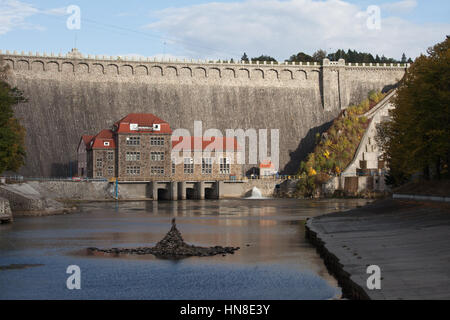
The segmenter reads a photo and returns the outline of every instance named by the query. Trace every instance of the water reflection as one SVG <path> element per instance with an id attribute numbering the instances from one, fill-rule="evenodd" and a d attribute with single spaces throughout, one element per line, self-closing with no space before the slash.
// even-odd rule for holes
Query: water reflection
<path id="1" fill-rule="evenodd" d="M 235 285 L 230 282 L 225 289 L 220 281 L 224 274 L 229 275 L 251 289 L 244 298 L 278 298 L 287 295 L 294 295 L 289 298 L 323 298 L 336 291 L 336 285 L 313 248 L 304 239 L 304 220 L 308 217 L 335 211 L 345 210 L 365 204 L 365 200 L 306 200 L 284 199 L 243 200 L 220 200 L 160 202 L 87 203 L 82 205 L 78 213 L 60 216 L 17 218 L 13 224 L 0 226 L 0 265 L 21 264 L 45 264 L 38 268 L 0 272 L 0 286 L 7 286 L 10 296 L 0 293 L 0 298 L 18 297 L 27 298 L 31 295 L 23 281 L 28 281 L 38 287 L 48 282 L 48 286 L 40 291 L 50 290 L 54 293 L 43 294 L 48 298 L 58 292 L 60 284 L 42 278 L 51 278 L 55 268 L 63 267 L 68 262 L 91 268 L 96 275 L 90 281 L 96 284 L 96 291 L 85 291 L 83 298 L 123 298 L 122 293 L 113 294 L 107 284 L 99 283 L 102 278 L 115 277 L 120 270 L 119 286 L 138 288 L 141 284 L 136 282 L 136 274 L 147 272 L 146 279 L 159 272 L 159 277 L 152 280 L 152 288 L 166 288 L 158 293 L 143 290 L 140 294 L 149 298 L 170 298 L 178 295 L 186 299 L 208 297 L 227 298 L 225 293 Z M 150 256 L 131 256 L 119 258 L 86 257 L 83 250 L 88 247 L 98 247 L 103 248 L 148 246 L 153 245 L 163 237 L 170 227 L 171 217 L 177 217 L 177 225 L 186 242 L 202 246 L 212 246 L 216 245 L 242 247 L 234 255 L 192 258 L 177 262 L 163 261 Z M 185 291 L 174 293 L 166 285 L 168 278 L 181 269 L 190 272 L 190 285 L 185 278 L 178 279 L 178 286 L 185 282 Z M 303 288 L 292 288 L 292 292 L 282 287 L 291 282 L 294 286 L 296 281 L 315 288 L 308 291 Z M 36 269 L 42 269 L 35 280 L 26 278 Z M 201 287 L 205 277 L 209 279 L 210 286 Z M 257 281 L 258 277 L 263 277 L 267 282 Z M 13 278 L 11 272 L 16 272 Z"/>

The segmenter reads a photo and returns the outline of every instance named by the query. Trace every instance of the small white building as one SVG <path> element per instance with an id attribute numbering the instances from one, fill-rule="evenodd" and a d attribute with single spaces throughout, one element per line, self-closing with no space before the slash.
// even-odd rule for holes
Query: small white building
<path id="1" fill-rule="evenodd" d="M 262 161 L 259 165 L 260 177 L 264 177 L 273 176 L 277 174 L 277 170 L 275 170 L 275 166 L 273 164 L 270 160 L 264 160 L 266 161 Z"/>

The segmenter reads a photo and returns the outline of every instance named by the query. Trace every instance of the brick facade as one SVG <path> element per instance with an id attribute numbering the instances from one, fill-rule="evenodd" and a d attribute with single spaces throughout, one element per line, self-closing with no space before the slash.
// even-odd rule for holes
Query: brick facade
<path id="1" fill-rule="evenodd" d="M 144 130 L 139 130 L 139 123 L 124 122 L 130 115 L 116 123 L 112 131 L 104 130 L 92 139 L 87 148 L 87 176 L 91 178 L 117 178 L 123 181 L 150 181 L 154 180 L 175 181 L 184 181 L 193 180 L 197 181 L 218 180 L 227 180 L 231 178 L 242 176 L 242 165 L 233 161 L 239 157 L 239 152 L 237 147 L 231 151 L 226 152 L 218 150 L 205 154 L 200 151 L 195 151 L 188 152 L 189 156 L 181 159 L 176 165 L 171 156 L 173 145 L 170 127 L 163 130 L 148 130 L 149 123 L 142 124 Z M 151 116 L 162 122 L 164 121 L 146 113 L 140 118 L 148 118 L 154 121 Z M 202 155 L 206 155 L 207 159 L 202 160 Z M 201 145 L 205 147 L 209 144 L 205 142 Z M 198 159 L 198 163 L 194 163 L 194 158 Z M 132 120 L 138 122 L 140 117 Z M 110 141 L 107 146 L 104 141 Z"/>
<path id="2" fill-rule="evenodd" d="M 124 134 L 118 134 L 118 173 L 117 177 L 120 179 L 137 179 L 152 180 L 152 178 L 163 178 L 170 175 L 171 169 L 170 155 L 171 151 L 171 135 L 167 134 L 135 133 L 128 133 Z M 139 137 L 139 144 L 127 144 L 127 139 L 133 138 L 135 137 Z M 156 171 L 156 168 L 164 170 L 164 174 L 152 174 L 152 167 Z M 151 139 L 157 137 L 162 145 L 152 145 Z M 152 152 L 155 155 L 162 156 L 163 160 L 151 160 Z M 126 170 L 134 168 L 139 168 L 139 174 L 133 173 L 133 170 Z M 136 153 L 139 153 L 139 160 L 135 159 Z M 127 161 L 127 152 L 129 156 Z"/>
<path id="3" fill-rule="evenodd" d="M 116 154 L 117 154 L 116 150 L 106 149 L 94 149 L 92 152 L 92 158 L 91 165 L 93 174 L 89 177 L 96 178 L 107 178 L 107 179 L 111 178 L 116 177 L 117 173 L 116 172 Z"/>
<path id="4" fill-rule="evenodd" d="M 190 158 L 193 160 L 198 157 L 198 162 L 204 162 L 201 160 L 207 158 L 211 161 L 210 165 L 206 160 L 205 163 L 193 163 L 193 170 L 192 174 L 189 166 L 185 166 L 184 159 L 181 159 L 181 163 L 175 164 L 175 173 L 171 175 L 173 180 L 178 181 L 193 180 L 197 181 L 208 180 L 227 180 L 233 177 L 242 177 L 242 165 L 234 163 L 235 161 L 230 160 L 229 166 L 222 165 L 222 170 L 220 164 L 220 159 L 222 158 L 232 158 L 236 159 L 238 152 L 233 152 L 233 156 L 227 157 L 226 152 L 212 152 L 204 158 L 201 152 L 197 151 L 191 154 Z"/>

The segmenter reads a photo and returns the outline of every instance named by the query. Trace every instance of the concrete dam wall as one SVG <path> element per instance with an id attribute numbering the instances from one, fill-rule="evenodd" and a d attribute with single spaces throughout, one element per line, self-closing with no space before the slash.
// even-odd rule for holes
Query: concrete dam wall
<path id="1" fill-rule="evenodd" d="M 0 53 L 5 62 L 11 66 L 10 83 L 23 91 L 29 101 L 16 107 L 15 113 L 27 130 L 26 140 L 27 160 L 20 173 L 29 176 L 67 176 L 76 171 L 76 147 L 82 134 L 95 134 L 102 129 L 111 127 L 113 123 L 129 113 L 152 113 L 169 122 L 172 128 L 186 128 L 192 131 L 194 120 L 203 120 L 203 129 L 218 128 L 225 134 L 225 129 L 280 129 L 280 170 L 285 173 L 295 173 L 301 160 L 313 149 L 315 133 L 324 131 L 342 109 L 365 98 L 370 90 L 382 90 L 394 86 L 403 76 L 407 66 L 346 64 L 343 60 L 332 62 L 325 59 L 323 64 L 295 64 L 233 63 L 198 61 L 159 61 L 144 59 L 130 61 L 117 58 L 84 57 L 79 53 L 57 56 Z"/>

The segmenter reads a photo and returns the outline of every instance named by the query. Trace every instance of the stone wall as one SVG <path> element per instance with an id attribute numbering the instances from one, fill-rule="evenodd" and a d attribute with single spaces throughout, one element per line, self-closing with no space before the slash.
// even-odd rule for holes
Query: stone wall
<path id="1" fill-rule="evenodd" d="M 107 182 L 103 182 L 93 181 L 89 182 L 83 181 L 79 182 L 71 181 L 30 181 L 25 184 L 34 190 L 40 196 L 36 198 L 48 199 L 46 201 L 58 199 L 85 200 L 108 200 L 113 199 L 114 193 L 114 184 Z M 276 186 L 285 180 L 266 178 L 268 179 L 257 179 L 240 182 L 220 181 L 220 196 L 226 198 L 231 198 L 250 197 L 253 186 L 261 190 L 262 196 L 267 197 L 272 197 Z M 121 199 L 129 199 L 150 198 L 152 195 L 151 188 L 151 184 L 139 183 L 128 183 L 124 184 L 119 184 L 119 194 Z"/>
<path id="2" fill-rule="evenodd" d="M 406 66 L 368 65 L 351 66 L 342 61 L 338 63 L 324 61 L 324 65 L 314 64 L 282 64 L 208 63 L 204 61 L 187 62 L 183 61 L 126 61 L 114 58 L 98 58 L 37 56 L 8 53 L 2 57 L 13 68 L 9 81 L 24 91 L 30 102 L 18 106 L 15 111 L 27 130 L 26 145 L 28 153 L 27 163 L 20 173 L 31 176 L 66 176 L 76 171 L 76 150 L 81 134 L 95 134 L 129 113 L 152 113 L 169 122 L 172 128 L 185 128 L 193 132 L 193 120 L 203 120 L 203 128 L 232 129 L 280 129 L 280 168 L 282 172 L 293 173 L 297 171 L 299 162 L 313 149 L 315 133 L 324 131 L 341 110 L 351 103 L 360 102 L 371 89 L 382 90 L 394 85 L 402 78 Z"/>
<path id="3" fill-rule="evenodd" d="M 114 149 L 94 149 L 87 153 L 91 152 L 89 159 L 92 158 L 89 163 L 90 172 L 90 177 L 95 178 L 111 178 L 116 176 L 116 160 L 117 154 Z M 111 160 L 109 155 L 112 151 L 113 155 Z M 100 160 L 101 166 L 96 163 Z"/>
<path id="4" fill-rule="evenodd" d="M 97 200 L 112 199 L 114 189 L 111 183 L 106 182 L 94 181 L 85 182 L 69 181 L 30 181 L 26 183 L 36 190 L 43 196 L 52 199 L 61 199 L 84 200 Z"/>
<path id="5" fill-rule="evenodd" d="M 11 210 L 14 211 L 36 211 L 45 210 L 47 206 L 45 200 L 40 197 L 40 195 L 30 188 L 31 192 L 23 192 L 19 188 L 24 184 L 16 185 L 8 185 L 0 186 L 0 197 L 6 198 L 9 202 Z"/>
<path id="6" fill-rule="evenodd" d="M 0 223 L 7 222 L 12 222 L 13 220 L 13 218 L 9 202 L 8 200 L 4 198 L 0 198 Z"/>
<path id="7" fill-rule="evenodd" d="M 171 148 L 171 137 L 167 134 L 158 135 L 158 137 L 164 138 L 164 144 L 161 146 L 157 146 L 151 145 L 150 136 L 154 136 L 154 135 L 143 133 L 137 134 L 119 134 L 117 140 L 119 153 L 118 156 L 118 177 L 125 180 L 128 178 L 136 178 L 137 175 L 127 174 L 127 167 L 140 167 L 140 177 L 149 177 L 151 173 L 151 167 L 159 167 L 163 168 L 165 174 L 170 174 L 171 170 L 170 152 Z M 136 161 L 126 161 L 126 152 L 140 152 L 140 160 Z M 140 136 L 140 141 L 139 145 L 127 145 L 126 141 L 129 136 Z M 164 161 L 151 161 L 151 152 L 162 152 L 164 155 Z"/>
<path id="8" fill-rule="evenodd" d="M 232 198 L 249 197 L 252 195 L 252 191 L 253 187 L 257 187 L 260 190 L 263 197 L 273 197 L 276 185 L 284 181 L 285 180 L 266 178 L 268 179 L 250 179 L 244 182 L 225 182 L 221 183 L 220 188 L 220 193 L 221 197 L 226 198 Z"/>

